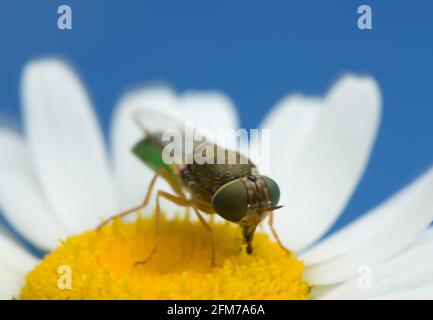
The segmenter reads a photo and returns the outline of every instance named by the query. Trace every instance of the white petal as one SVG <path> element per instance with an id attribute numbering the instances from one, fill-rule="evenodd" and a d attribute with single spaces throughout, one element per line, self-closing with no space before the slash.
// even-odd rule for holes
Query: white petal
<path id="1" fill-rule="evenodd" d="M 337 285 L 331 285 L 327 286 L 314 286 L 310 288 L 310 296 L 312 300 L 321 300 L 337 287 Z"/>
<path id="2" fill-rule="evenodd" d="M 430 262 L 427 266 L 422 264 L 415 266 L 415 267 L 390 277 L 379 283 L 373 292 L 367 294 L 365 298 L 370 298 L 380 296 L 380 294 L 391 294 L 395 292 L 408 290 L 413 289 L 417 287 L 423 286 L 428 282 L 432 283 L 433 279 L 433 263 Z"/>
<path id="3" fill-rule="evenodd" d="M 154 174 L 130 152 L 131 148 L 144 135 L 137 127 L 133 120 L 134 113 L 138 110 L 152 110 L 170 115 L 172 117 L 182 121 L 188 120 L 193 122 L 194 128 L 215 131 L 220 128 L 226 128 L 238 125 L 233 105 L 226 97 L 221 94 L 209 92 L 200 93 L 190 92 L 178 97 L 170 90 L 166 88 L 147 88 L 126 95 L 120 102 L 113 117 L 111 136 L 113 143 L 113 155 L 116 172 L 116 178 L 122 194 L 122 208 L 129 208 L 141 203 L 146 193 L 148 184 Z M 162 205 L 169 211 L 175 210 L 179 211 L 179 207 L 163 201 Z M 169 189 L 165 182 L 159 181 L 155 189 Z M 152 127 L 158 127 L 165 128 L 164 123 L 151 123 Z"/>
<path id="4" fill-rule="evenodd" d="M 39 261 L 29 254 L 5 236 L 0 233 L 0 299 L 10 299 L 14 297 L 18 298 L 20 290 L 24 284 L 25 276 Z"/>
<path id="5" fill-rule="evenodd" d="M 178 109 L 180 110 L 183 119 L 193 122 L 194 128 L 199 129 L 205 129 L 212 133 L 215 141 L 219 144 L 228 147 L 233 148 L 234 144 L 229 141 L 227 145 L 224 145 L 225 139 L 228 135 L 223 134 L 225 129 L 237 129 L 239 125 L 236 111 L 234 106 L 228 97 L 218 92 L 206 92 L 190 91 L 180 96 Z"/>
<path id="6" fill-rule="evenodd" d="M 369 228 L 365 225 L 364 232 L 369 234 L 368 239 L 362 241 L 348 251 L 348 252 L 323 263 L 306 268 L 305 275 L 310 284 L 317 285 L 331 284 L 341 282 L 355 276 L 360 266 L 369 266 L 373 268 L 377 265 L 385 261 L 409 246 L 426 229 L 433 219 L 433 168 L 408 187 L 403 193 L 404 196 L 400 199 L 400 205 L 396 207 L 390 218 L 386 223 L 379 219 L 380 228 Z M 374 219 L 371 219 L 371 227 L 374 223 Z"/>
<path id="7" fill-rule="evenodd" d="M 20 289 L 18 281 L 15 281 L 10 277 L 9 270 L 4 267 L 6 266 L 0 266 L 0 300 L 10 300 L 15 298 L 19 295 Z"/>
<path id="8" fill-rule="evenodd" d="M 433 283 L 431 283 L 420 287 L 408 290 L 397 292 L 392 293 L 374 298 L 374 299 L 381 300 L 433 300 Z"/>
<path id="9" fill-rule="evenodd" d="M 175 112 L 174 107 L 176 99 L 173 93 L 169 90 L 165 88 L 153 88 L 149 89 L 133 92 L 123 97 L 116 108 L 112 119 L 111 132 L 112 149 L 114 162 L 115 174 L 118 188 L 121 195 L 121 206 L 122 210 L 136 206 L 142 202 L 146 193 L 149 182 L 154 173 L 142 163 L 137 157 L 132 154 L 131 149 L 143 136 L 143 133 L 134 122 L 134 116 L 137 110 L 154 110 L 168 114 L 172 114 Z"/>
<path id="10" fill-rule="evenodd" d="M 325 295 L 324 299 L 354 298 L 358 299 L 363 298 L 368 298 L 389 293 L 408 289 L 420 284 L 424 284 L 430 280 L 433 281 L 433 260 L 432 255 L 427 253 L 433 252 L 433 238 L 425 238 L 416 242 L 412 245 L 402 252 L 391 259 L 371 269 L 371 288 L 365 291 L 365 287 L 360 287 L 358 283 L 361 277 L 356 277 L 344 282 Z"/>
<path id="11" fill-rule="evenodd" d="M 278 170 L 291 167 L 291 163 L 298 153 L 301 147 L 314 128 L 324 108 L 321 99 L 301 96 L 302 95 L 290 95 L 277 104 L 267 116 L 262 123 L 260 127 L 263 129 L 267 129 L 271 130 L 271 156 L 270 173 L 277 176 Z M 252 142 L 257 144 L 257 141 Z"/>
<path id="12" fill-rule="evenodd" d="M 383 295 L 390 294 L 394 292 L 404 291 L 412 289 L 433 281 L 433 264 L 430 260 L 429 263 L 424 264 L 422 263 L 400 272 L 398 274 L 392 275 L 375 284 L 375 286 L 370 290 L 359 290 L 347 295 L 347 298 L 352 299 L 369 299 Z"/>
<path id="13" fill-rule="evenodd" d="M 413 246 L 415 246 L 419 244 L 424 243 L 428 241 L 433 240 L 433 228 L 430 226 L 428 229 L 421 233 L 421 234 L 415 241 L 412 245 Z"/>
<path id="14" fill-rule="evenodd" d="M 335 85 L 319 107 L 316 100 L 306 100 L 301 103 L 288 104 L 286 108 L 294 108 L 295 104 L 306 109 L 299 117 L 299 121 L 304 121 L 305 125 L 298 125 L 284 133 L 271 134 L 277 141 L 281 159 L 273 161 L 281 164 L 277 167 L 272 167 L 272 175 L 280 185 L 281 191 L 280 203 L 286 207 L 275 214 L 275 224 L 277 231 L 288 247 L 299 250 L 319 239 L 335 221 L 348 202 L 367 164 L 379 124 L 381 99 L 378 87 L 373 78 L 346 76 Z M 272 125 L 278 128 L 291 123 L 286 117 L 290 112 L 273 115 L 276 123 Z M 286 136 L 293 131 L 298 135 L 294 142 Z M 287 147 L 286 140 L 292 144 Z M 282 150 L 289 148 L 287 153 Z"/>
<path id="15" fill-rule="evenodd" d="M 28 153 L 21 138 L 10 132 L 1 131 L 0 134 L 0 148 L 2 152 L 0 156 L 0 205 L 8 221 L 27 239 L 40 248 L 45 249 L 53 249 L 59 244 L 59 240 L 68 234 L 66 228 L 59 222 L 58 218 L 46 203 L 43 197 L 41 188 L 37 181 Z"/>
<path id="16" fill-rule="evenodd" d="M 409 201 L 412 191 L 411 186 L 402 190 L 379 206 L 369 212 L 364 214 L 354 222 L 336 232 L 312 247 L 304 253 L 299 256 L 305 264 L 311 266 L 317 264 L 322 263 L 342 255 L 348 252 L 353 248 L 365 241 L 370 237 L 371 233 L 376 233 L 381 231 L 395 215 L 397 211 Z M 369 233 L 364 231 L 369 229 Z"/>
<path id="17" fill-rule="evenodd" d="M 33 61 L 24 68 L 22 84 L 22 91 L 26 129 L 33 157 L 37 170 L 38 175 L 49 202 L 67 224 L 77 232 L 87 228 L 91 228 L 98 224 L 102 217 L 111 216 L 116 210 L 116 201 L 112 179 L 109 174 L 108 162 L 105 153 L 103 139 L 94 113 L 90 102 L 85 90 L 71 68 L 59 60 L 51 59 Z"/>

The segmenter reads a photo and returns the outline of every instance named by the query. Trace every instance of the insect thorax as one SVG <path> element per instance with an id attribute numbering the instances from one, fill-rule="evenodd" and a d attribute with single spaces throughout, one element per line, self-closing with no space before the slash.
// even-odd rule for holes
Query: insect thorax
<path id="1" fill-rule="evenodd" d="M 210 204 L 212 197 L 219 188 L 227 183 L 239 178 L 246 177 L 252 174 L 255 166 L 251 161 L 235 151 L 225 150 L 225 164 L 218 164 L 206 163 L 200 164 L 195 161 L 191 164 L 185 165 L 181 171 L 181 177 L 193 198 Z M 229 159 L 236 159 L 236 163 L 233 164 L 229 163 Z M 215 155 L 213 163 L 217 163 L 217 156 Z"/>

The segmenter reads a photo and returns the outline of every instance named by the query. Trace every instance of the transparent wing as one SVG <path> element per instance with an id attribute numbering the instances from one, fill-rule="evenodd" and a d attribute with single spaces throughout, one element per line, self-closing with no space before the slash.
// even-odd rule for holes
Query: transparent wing
<path id="1" fill-rule="evenodd" d="M 148 110 L 139 110 L 134 114 L 134 119 L 136 123 L 142 130 L 145 138 L 154 145 L 158 147 L 164 155 L 177 164 L 182 164 L 189 163 L 192 158 L 194 153 L 206 146 L 212 144 L 212 138 L 203 130 L 194 128 L 191 122 L 182 120 L 174 116 L 162 111 Z"/>
<path id="2" fill-rule="evenodd" d="M 168 142 L 163 140 L 164 133 L 170 133 L 176 131 L 180 132 L 183 136 L 185 129 L 185 124 L 178 118 L 162 111 L 140 109 L 135 112 L 134 116 L 134 120 L 138 126 L 142 129 L 144 135 L 155 143 L 161 146 L 165 146 Z"/>

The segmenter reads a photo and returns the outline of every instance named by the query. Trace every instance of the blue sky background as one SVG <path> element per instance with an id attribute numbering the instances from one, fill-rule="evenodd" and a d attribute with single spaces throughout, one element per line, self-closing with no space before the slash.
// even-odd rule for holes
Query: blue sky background
<path id="1" fill-rule="evenodd" d="M 65 57 L 75 66 L 87 85 L 106 133 L 113 106 L 124 91 L 133 86 L 151 82 L 166 82 L 178 91 L 189 89 L 219 89 L 229 95 L 237 106 L 244 128 L 256 127 L 262 118 L 277 101 L 290 92 L 299 91 L 308 94 L 323 94 L 338 77 L 347 72 L 372 74 L 379 83 L 383 94 L 384 110 L 381 129 L 372 158 L 362 182 L 340 220 L 333 229 L 339 228 L 378 203 L 420 174 L 433 163 L 433 3 L 428 1 L 302 1 L 205 1 L 201 0 L 169 1 L 122 1 L 82 0 L 44 1 L 2 0 L 0 6 L 0 115 L 19 122 L 20 116 L 18 89 L 20 72 L 25 62 L 34 57 L 56 54 Z M 57 28 L 57 9 L 60 4 L 69 4 L 73 11 L 73 31 L 62 31 Z M 362 4 L 370 4 L 373 12 L 373 31 L 357 29 L 357 7 Z"/>

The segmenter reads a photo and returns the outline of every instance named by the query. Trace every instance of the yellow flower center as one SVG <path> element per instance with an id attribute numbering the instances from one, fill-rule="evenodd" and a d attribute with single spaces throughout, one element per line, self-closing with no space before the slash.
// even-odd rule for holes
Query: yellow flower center
<path id="1" fill-rule="evenodd" d="M 138 218 L 135 223 L 124 223 L 118 220 L 99 231 L 88 231 L 76 236 L 70 237 L 28 274 L 26 284 L 21 293 L 21 299 L 309 299 L 309 285 L 302 279 L 303 263 L 296 258 L 294 254 L 288 254 L 264 234 L 257 232 L 253 243 L 254 251 L 252 255 L 246 255 L 238 228 L 232 224 L 211 223 L 215 235 L 216 253 L 216 266 L 211 268 L 210 261 L 211 252 L 209 236 L 206 230 L 197 222 L 192 222 L 187 219 L 164 220 L 161 226 L 161 236 L 158 250 L 148 263 L 134 266 L 134 263 L 147 257 L 155 241 L 155 224 L 153 219 L 145 218 Z"/>

